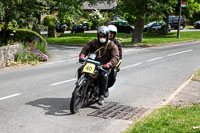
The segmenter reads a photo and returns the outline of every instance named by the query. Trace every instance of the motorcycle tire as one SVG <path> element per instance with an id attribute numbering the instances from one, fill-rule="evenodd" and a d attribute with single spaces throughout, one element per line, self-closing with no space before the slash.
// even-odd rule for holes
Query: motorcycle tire
<path id="1" fill-rule="evenodd" d="M 86 104 L 87 102 L 86 106 L 89 106 L 97 102 L 96 99 L 97 96 L 93 96 L 95 95 L 94 92 L 90 91 L 87 92 L 87 95 L 86 102 L 87 100 Z"/>
<path id="2" fill-rule="evenodd" d="M 72 92 L 72 97 L 70 103 L 70 110 L 72 114 L 73 114 L 77 113 L 82 106 L 84 102 L 85 99 L 84 94 L 86 87 L 85 89 L 86 85 L 86 81 L 83 81 L 83 83 L 81 85 L 77 86 L 76 87 L 73 93 Z"/>

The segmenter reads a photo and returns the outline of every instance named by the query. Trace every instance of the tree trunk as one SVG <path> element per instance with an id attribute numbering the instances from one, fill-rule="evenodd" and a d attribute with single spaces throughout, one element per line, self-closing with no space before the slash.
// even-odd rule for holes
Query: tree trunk
<path id="1" fill-rule="evenodd" d="M 133 43 L 138 42 L 142 42 L 143 34 L 144 24 L 144 20 L 142 16 L 136 16 L 136 22 L 135 27 L 134 34 L 132 38 L 132 42 L 135 42 Z"/>
<path id="2" fill-rule="evenodd" d="M 3 42 L 6 43 L 7 43 L 6 32 L 8 25 L 8 23 L 6 21 L 5 24 L 4 24 L 2 32 L 3 32 Z"/>
<path id="3" fill-rule="evenodd" d="M 164 19 L 164 21 L 166 24 L 164 28 L 166 28 L 164 30 L 164 34 L 167 35 L 168 35 L 168 31 L 169 23 L 169 14 L 165 14 L 166 16 Z"/>

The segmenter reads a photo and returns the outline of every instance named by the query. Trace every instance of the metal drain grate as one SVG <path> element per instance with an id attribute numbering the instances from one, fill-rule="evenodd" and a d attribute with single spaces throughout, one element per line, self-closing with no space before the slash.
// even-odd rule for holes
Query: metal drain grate
<path id="1" fill-rule="evenodd" d="M 130 107 L 131 106 L 119 105 L 121 104 L 111 102 L 107 105 L 87 115 L 92 116 L 94 116 L 107 119 L 108 118 L 118 119 L 127 120 L 133 120 L 139 116 L 145 113 L 148 109 L 146 108 Z"/>

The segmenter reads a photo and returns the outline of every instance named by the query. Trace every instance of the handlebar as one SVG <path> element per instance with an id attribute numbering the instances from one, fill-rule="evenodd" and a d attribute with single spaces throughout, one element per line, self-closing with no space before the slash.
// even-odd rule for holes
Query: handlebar
<path id="1" fill-rule="evenodd" d="M 89 59 L 85 59 L 87 58 L 83 59 L 85 61 L 81 62 L 78 63 L 82 64 L 86 64 L 87 62 L 92 63 L 96 65 L 97 69 L 101 70 L 105 72 L 107 72 L 107 70 L 103 68 L 100 62 L 98 61 L 93 60 Z"/>

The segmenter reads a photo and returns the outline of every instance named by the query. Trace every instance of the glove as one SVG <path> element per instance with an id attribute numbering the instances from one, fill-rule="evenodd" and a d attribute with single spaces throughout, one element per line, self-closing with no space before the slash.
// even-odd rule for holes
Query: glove
<path id="1" fill-rule="evenodd" d="M 105 69 L 109 69 L 113 66 L 112 65 L 111 63 L 106 63 L 108 64 L 104 64 L 103 67 Z"/>
<path id="2" fill-rule="evenodd" d="M 85 57 L 84 54 L 81 54 L 79 57 L 79 62 L 84 62 L 85 61 Z"/>

